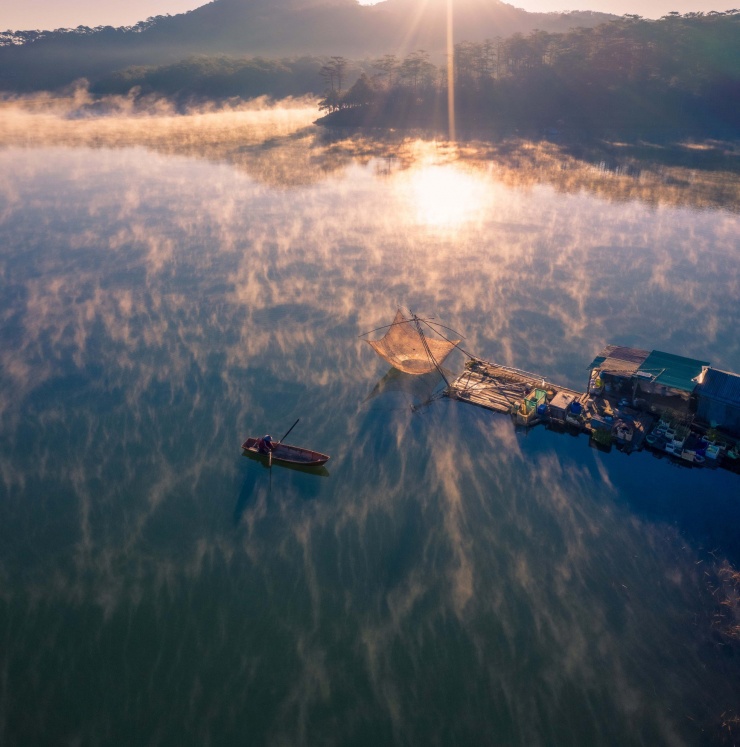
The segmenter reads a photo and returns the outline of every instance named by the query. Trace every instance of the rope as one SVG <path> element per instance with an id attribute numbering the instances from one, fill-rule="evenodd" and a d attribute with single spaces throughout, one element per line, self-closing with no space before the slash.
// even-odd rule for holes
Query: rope
<path id="1" fill-rule="evenodd" d="M 466 339 L 462 334 L 455 330 L 439 323 L 440 322 L 432 321 L 435 318 L 433 317 L 429 319 L 421 319 L 421 321 L 425 322 L 428 326 L 441 327 L 453 333 L 463 339 Z M 441 337 L 441 333 L 437 332 Z"/>
<path id="2" fill-rule="evenodd" d="M 451 344 L 455 347 L 459 349 L 467 357 L 473 360 L 481 360 L 478 357 L 466 351 L 457 343 L 451 340 L 441 333 L 433 328 L 431 324 L 427 321 L 423 319 L 418 320 L 422 321 L 441 337 L 446 341 Z M 455 330 L 450 330 L 458 334 Z M 445 326 L 443 325 L 435 325 L 436 326 Z M 450 328 L 445 327 L 446 330 Z"/>
<path id="3" fill-rule="evenodd" d="M 394 322 L 390 324 L 382 326 L 358 335 L 358 337 L 363 337 L 378 331 L 391 328 L 391 327 L 409 323 L 409 322 L 413 320 L 406 319 L 402 320 L 404 321 Z M 419 320 L 428 324 L 428 320 L 424 319 Z"/>
<path id="4" fill-rule="evenodd" d="M 450 386 L 450 383 L 444 374 L 430 350 L 425 337 L 421 328 L 420 322 L 421 320 L 415 315 L 413 315 L 413 319 L 425 350 L 431 362 L 438 371 L 448 387 Z"/>

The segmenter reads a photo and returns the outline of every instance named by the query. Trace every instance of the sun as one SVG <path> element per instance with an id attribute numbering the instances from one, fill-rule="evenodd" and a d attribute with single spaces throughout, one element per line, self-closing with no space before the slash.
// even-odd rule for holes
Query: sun
<path id="1" fill-rule="evenodd" d="M 417 221 L 430 226 L 443 227 L 455 227 L 476 219 L 482 212 L 489 200 L 489 190 L 484 180 L 475 174 L 454 165 L 426 165 L 414 170 L 409 177 L 409 197 L 412 202 Z"/>

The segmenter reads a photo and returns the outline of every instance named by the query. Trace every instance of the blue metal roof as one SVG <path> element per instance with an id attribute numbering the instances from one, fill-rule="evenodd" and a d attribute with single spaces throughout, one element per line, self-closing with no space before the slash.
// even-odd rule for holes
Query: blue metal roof
<path id="1" fill-rule="evenodd" d="M 732 404 L 740 406 L 740 375 L 712 368 L 708 368 L 705 373 L 702 384 L 698 388 L 697 392 L 700 397 L 705 397 L 725 403 Z"/>

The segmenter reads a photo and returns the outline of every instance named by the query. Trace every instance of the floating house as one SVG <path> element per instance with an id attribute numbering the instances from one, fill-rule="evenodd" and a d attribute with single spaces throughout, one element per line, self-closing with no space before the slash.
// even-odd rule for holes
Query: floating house
<path id="1" fill-rule="evenodd" d="M 708 362 L 655 350 L 649 351 L 633 348 L 609 345 L 591 362 L 589 388 L 590 393 L 600 393 L 602 387 L 607 393 L 624 397 L 636 405 L 657 412 L 671 411 L 689 417 L 696 411 L 696 399 L 694 395 L 697 385 L 697 377 L 709 366 Z"/>
<path id="2" fill-rule="evenodd" d="M 700 374 L 696 378 L 696 396 L 697 402 L 696 419 L 713 428 L 719 428 L 733 435 L 740 437 L 740 375 L 705 366 Z"/>
<path id="3" fill-rule="evenodd" d="M 696 387 L 696 378 L 709 363 L 708 362 L 653 350 L 639 367 L 632 380 L 636 383 L 636 391 L 645 395 L 652 395 L 667 399 L 676 398 L 688 402 Z"/>

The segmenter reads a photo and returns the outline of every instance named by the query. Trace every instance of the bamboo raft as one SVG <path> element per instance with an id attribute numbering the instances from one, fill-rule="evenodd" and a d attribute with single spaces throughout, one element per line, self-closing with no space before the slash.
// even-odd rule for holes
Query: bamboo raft
<path id="1" fill-rule="evenodd" d="M 518 369 L 479 359 L 472 359 L 466 366 L 466 370 L 450 384 L 447 393 L 451 398 L 463 400 L 484 408 L 502 413 L 512 413 L 517 409 L 524 398 L 534 387 L 550 391 L 566 392 L 584 404 L 589 395 L 548 382 L 540 376 Z"/>

